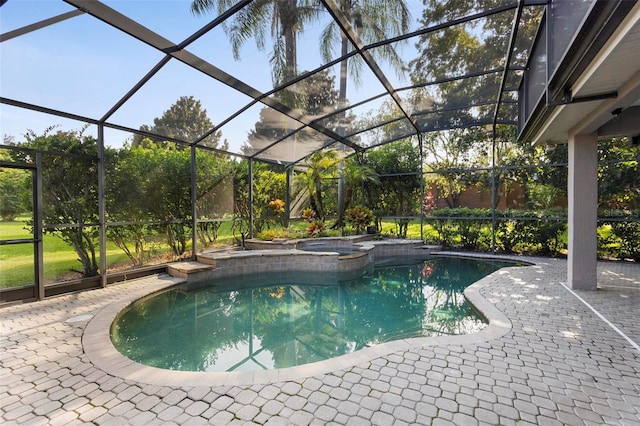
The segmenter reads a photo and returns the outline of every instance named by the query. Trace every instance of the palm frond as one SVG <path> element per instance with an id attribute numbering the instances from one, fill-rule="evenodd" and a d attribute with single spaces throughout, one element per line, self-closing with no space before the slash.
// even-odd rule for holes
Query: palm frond
<path id="1" fill-rule="evenodd" d="M 283 37 L 278 37 L 275 41 L 273 48 L 272 53 L 270 57 L 269 62 L 271 66 L 272 78 L 274 86 L 277 86 L 285 82 L 287 65 L 286 62 L 286 49 L 285 42 Z"/>
<path id="2" fill-rule="evenodd" d="M 335 22 L 332 22 L 324 28 L 321 34 L 319 44 L 321 56 L 324 61 L 327 62 L 331 61 L 334 57 L 335 46 L 339 45 L 340 39 L 339 30 Z"/>
<path id="3" fill-rule="evenodd" d="M 265 38 L 266 24 L 265 17 L 268 16 L 267 4 L 262 1 L 255 1 L 236 13 L 226 31 L 231 43 L 235 60 L 239 60 L 240 56 L 239 51 L 246 41 L 253 37 L 259 50 L 264 50 L 265 46 Z"/>
<path id="4" fill-rule="evenodd" d="M 236 4 L 236 0 L 193 0 L 191 6 L 191 10 L 192 14 L 197 15 L 203 15 L 207 12 L 212 11 L 216 12 L 219 15 L 223 13 L 231 7 Z"/>

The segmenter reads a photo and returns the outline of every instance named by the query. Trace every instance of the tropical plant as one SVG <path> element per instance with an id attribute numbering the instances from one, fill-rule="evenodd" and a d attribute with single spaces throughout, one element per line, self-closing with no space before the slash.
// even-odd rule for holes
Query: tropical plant
<path id="1" fill-rule="evenodd" d="M 428 215 L 435 207 L 436 209 L 436 199 L 433 193 L 433 191 L 429 191 L 428 193 L 424 195 L 423 199 L 422 208 L 423 214 Z"/>
<path id="2" fill-rule="evenodd" d="M 276 224 L 277 221 L 283 219 L 285 203 L 281 200 L 285 197 L 286 189 L 286 174 L 282 171 L 271 170 L 267 165 L 262 165 L 254 170 L 254 190 L 253 201 L 254 231 L 259 232 Z"/>
<path id="3" fill-rule="evenodd" d="M 336 4 L 344 16 L 348 20 L 358 37 L 365 45 L 401 35 L 407 32 L 410 19 L 410 14 L 404 0 L 337 0 Z M 346 34 L 340 30 L 336 22 L 332 20 L 323 30 L 320 41 L 321 54 L 326 63 L 334 58 L 335 46 L 340 46 L 340 56 L 346 56 L 353 48 Z M 347 97 L 347 82 L 349 73 L 353 82 L 359 83 L 361 71 L 363 65 L 362 58 L 357 55 L 342 60 L 340 64 L 339 103 L 340 110 L 346 107 Z M 405 65 L 392 44 L 386 44 L 378 48 L 369 51 L 377 60 L 387 62 L 401 75 Z M 345 113 L 341 111 L 340 120 L 342 126 L 340 131 L 344 132 L 344 125 Z"/>
<path id="4" fill-rule="evenodd" d="M 352 200 L 354 193 L 361 187 L 366 184 L 379 184 L 379 179 L 377 173 L 370 167 L 360 163 L 356 158 L 352 157 L 345 162 L 345 166 L 342 170 L 343 174 L 345 188 L 344 201 L 340 207 L 339 205 L 338 216 L 335 223 L 332 228 L 339 228 L 344 226 L 344 221 L 345 213 Z"/>
<path id="5" fill-rule="evenodd" d="M 316 220 L 311 221 L 307 227 L 306 230 L 307 235 L 311 237 L 317 237 L 322 236 L 324 235 L 325 227 L 325 221 L 321 220 L 316 219 Z"/>
<path id="6" fill-rule="evenodd" d="M 338 153 L 334 150 L 327 150 L 323 151 L 318 151 L 309 156 L 305 163 L 306 168 L 303 172 L 296 175 L 295 180 L 298 186 L 307 191 L 310 201 L 311 207 L 319 220 L 325 221 L 325 211 L 323 199 L 323 191 L 322 180 L 326 177 L 330 176 L 334 174 L 339 160 Z"/>
<path id="7" fill-rule="evenodd" d="M 374 216 L 371 210 L 365 207 L 361 206 L 357 206 L 348 210 L 346 220 L 354 229 L 357 235 L 358 234 L 362 233 L 366 227 L 370 225 L 374 218 Z"/>
<path id="8" fill-rule="evenodd" d="M 305 208 L 302 212 L 302 218 L 309 223 L 308 224 L 305 231 L 307 236 L 314 237 L 323 236 L 325 229 L 325 224 L 324 220 L 318 218 L 315 210 L 311 208 Z"/>
<path id="9" fill-rule="evenodd" d="M 316 219 L 316 211 L 311 208 L 305 208 L 302 212 L 302 217 L 305 221 L 310 222 Z"/>
<path id="10" fill-rule="evenodd" d="M 271 221 L 273 225 L 279 222 L 284 227 L 284 220 L 283 216 L 285 212 L 285 202 L 280 199 L 275 199 L 268 202 L 268 211 L 266 214 L 266 218 Z"/>

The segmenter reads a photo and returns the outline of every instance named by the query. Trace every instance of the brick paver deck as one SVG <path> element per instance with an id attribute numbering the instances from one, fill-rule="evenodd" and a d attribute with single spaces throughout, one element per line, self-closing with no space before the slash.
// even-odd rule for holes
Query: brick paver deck
<path id="1" fill-rule="evenodd" d="M 0 308 L 0 418 L 5 424 L 54 425 L 94 424 L 99 425 L 198 424 L 322 424 L 531 425 L 594 425 L 605 424 L 640 425 L 640 325 L 640 265 L 603 262 L 598 265 L 600 291 L 572 293 L 563 285 L 566 279 L 566 260 L 530 259 L 537 265 L 498 271 L 478 283 L 479 294 L 510 319 L 511 327 L 501 337 L 484 341 L 437 340 L 437 344 L 409 347 L 400 344 L 396 351 L 364 361 L 326 373 L 268 383 L 218 387 L 204 382 L 194 386 L 166 386 L 124 379 L 91 363 L 81 343 L 85 329 L 94 316 L 123 295 L 173 278 L 163 276 L 140 279 L 102 289 L 63 296 L 41 302 Z"/>

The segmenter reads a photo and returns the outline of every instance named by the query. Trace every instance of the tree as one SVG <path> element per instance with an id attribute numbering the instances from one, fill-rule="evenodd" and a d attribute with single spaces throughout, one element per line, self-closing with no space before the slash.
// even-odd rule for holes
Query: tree
<path id="1" fill-rule="evenodd" d="M 328 70 L 323 70 L 301 81 L 297 86 L 296 101 L 297 108 L 306 116 L 323 116 L 336 109 L 338 96 L 338 92 L 334 89 L 335 77 L 331 76 Z M 291 119 L 268 107 L 263 107 L 260 112 L 260 116 L 253 129 L 248 133 L 247 144 L 242 148 L 245 154 L 250 155 L 267 147 L 275 141 L 282 139 L 300 127 L 300 123 Z M 325 142 L 325 138 L 318 140 L 318 134 L 308 129 L 301 129 L 291 136 L 297 141 L 308 144 L 321 144 Z M 270 154 L 279 158 L 288 158 L 290 153 L 289 147 L 282 143 L 268 149 Z M 334 128 L 337 123 L 336 117 L 329 117 L 323 124 L 330 129 Z M 275 96 L 279 98 L 283 94 L 279 91 Z"/>
<path id="2" fill-rule="evenodd" d="M 542 145 L 533 146 L 526 144 L 519 144 L 515 142 L 516 136 L 516 129 L 512 126 L 497 126 L 498 135 L 502 134 L 503 138 L 497 137 L 496 162 L 498 167 L 495 173 L 497 187 L 503 186 L 505 195 L 516 183 L 522 189 L 525 207 L 534 209 L 552 207 L 555 201 L 567 194 L 567 170 L 564 166 L 567 162 L 567 150 L 559 146 L 552 149 Z M 500 199 L 500 194 L 496 193 L 496 205 Z"/>
<path id="3" fill-rule="evenodd" d="M 125 252 L 134 266 L 144 265 L 149 259 L 150 251 L 149 247 L 154 241 L 153 235 L 159 231 L 165 233 L 167 242 L 176 256 L 184 255 L 189 238 L 189 226 L 185 224 L 191 220 L 191 184 L 190 173 L 191 167 L 189 150 L 176 150 L 171 144 L 161 145 L 146 141 L 137 147 L 124 146 L 118 153 L 114 160 L 115 166 L 108 169 L 113 171 L 107 176 L 107 211 L 110 221 L 128 223 L 124 225 L 110 226 L 107 230 L 109 239 Z M 196 155 L 196 204 L 199 218 L 209 219 L 223 207 L 212 205 L 230 199 L 232 195 L 220 195 L 224 190 L 220 189 L 226 179 L 231 177 L 231 164 L 225 156 L 205 150 L 197 150 Z M 210 229 L 208 223 L 202 223 L 205 233 Z"/>
<path id="4" fill-rule="evenodd" d="M 375 171 L 380 180 L 378 185 L 366 185 L 365 190 L 368 195 L 370 205 L 378 217 L 384 215 L 403 216 L 417 214 L 420 206 L 420 195 L 421 181 L 420 172 L 421 168 L 420 159 L 420 153 L 418 147 L 413 144 L 410 139 L 404 139 L 368 150 L 365 157 L 365 164 Z"/>
<path id="5" fill-rule="evenodd" d="M 155 197 L 155 201 L 149 205 L 150 212 L 157 218 L 163 221 L 163 228 L 167 235 L 167 240 L 176 256 L 182 256 L 185 252 L 189 234 L 185 224 L 191 220 L 191 205 L 190 172 L 191 168 L 190 153 L 184 150 L 168 149 L 157 147 L 148 153 L 150 159 L 156 166 L 149 180 L 152 184 L 148 193 Z"/>
<path id="6" fill-rule="evenodd" d="M 415 209 L 419 204 L 419 195 L 416 191 L 420 190 L 420 153 L 418 147 L 413 144 L 410 138 L 399 140 L 384 145 L 384 141 L 392 140 L 399 134 L 407 134 L 406 122 L 392 119 L 398 116 L 398 106 L 394 103 L 389 101 L 382 104 L 377 111 L 372 111 L 359 121 L 358 127 L 371 128 L 381 122 L 388 123 L 374 128 L 369 144 L 374 146 L 366 151 L 363 164 L 369 167 L 378 179 L 374 180 L 366 179 L 364 183 L 364 190 L 369 199 L 368 204 L 376 213 L 377 219 L 382 215 L 406 215 L 413 214 Z M 347 170 L 344 179 L 349 179 Z M 376 142 L 383 145 L 375 147 Z"/>
<path id="7" fill-rule="evenodd" d="M 0 167 L 0 221 L 13 221 L 21 213 L 29 210 L 31 203 L 30 197 L 31 193 L 31 172 L 25 170 L 15 169 L 7 167 Z M 6 161 L 10 161 L 10 155 L 4 151 L 0 151 L 0 160 Z"/>
<path id="8" fill-rule="evenodd" d="M 497 125 L 495 136 L 495 172 L 490 172 L 493 162 L 492 153 L 493 145 L 491 132 L 483 128 L 474 127 L 468 130 L 471 143 L 466 145 L 468 152 L 460 167 L 480 168 L 485 170 L 478 171 L 470 170 L 466 173 L 450 174 L 446 177 L 460 180 L 450 187 L 458 186 L 463 191 L 467 185 L 474 185 L 479 190 L 484 190 L 490 193 L 492 186 L 492 179 L 495 179 L 496 192 L 495 197 L 495 205 L 499 204 L 502 194 L 508 194 L 514 187 L 519 186 L 523 191 L 525 204 L 529 202 L 529 189 L 533 183 L 532 176 L 543 173 L 543 168 L 539 165 L 544 162 L 545 155 L 543 147 L 536 147 L 526 144 L 516 144 L 516 127 L 507 125 Z M 449 207 L 458 206 L 458 202 L 453 197 L 447 200 Z M 443 194 L 451 193 L 445 190 Z"/>
<path id="9" fill-rule="evenodd" d="M 270 32 L 273 39 L 273 49 L 269 58 L 274 87 L 287 82 L 297 75 L 297 33 L 303 29 L 305 24 L 317 18 L 320 10 L 317 0 L 256 0 L 247 5 L 229 19 L 223 26 L 231 42 L 235 59 L 240 60 L 240 47 L 250 38 L 254 38 L 258 49 L 264 50 L 266 33 Z M 192 0 L 191 9 L 194 14 L 200 15 L 213 10 L 219 15 L 225 12 L 237 2 L 230 0 Z M 287 99 L 284 104 L 292 106 L 292 99 Z"/>
<path id="10" fill-rule="evenodd" d="M 439 198 L 445 199 L 448 206 L 452 208 L 459 207 L 460 196 L 470 182 L 467 170 L 475 161 L 479 155 L 477 149 L 482 146 L 477 141 L 483 137 L 482 131 L 475 129 L 455 129 L 455 130 L 427 133 L 423 139 L 423 149 L 426 157 L 427 171 L 437 173 L 433 175 L 428 175 L 427 182 L 431 182 L 437 187 Z"/>
<path id="11" fill-rule="evenodd" d="M 131 148 L 125 147 L 120 157 L 122 172 L 119 176 L 115 176 L 113 180 L 122 180 L 128 173 L 132 178 L 131 182 L 136 182 L 130 194 L 114 194 L 113 210 L 148 220 L 152 219 L 163 223 L 162 227 L 174 254 L 181 257 L 186 250 L 188 235 L 185 222 L 191 220 L 191 165 L 190 152 L 173 142 L 136 135 L 133 140 Z M 140 130 L 189 142 L 194 142 L 212 130 L 214 126 L 200 102 L 192 96 L 181 96 L 160 118 L 155 118 L 153 126 L 143 125 Z M 201 152 L 196 155 L 197 191 L 196 196 L 201 208 L 206 196 L 212 200 L 212 192 L 229 173 L 228 159 L 218 154 Z M 125 243 L 119 244 L 134 263 L 140 263 L 140 255 L 143 251 L 145 233 L 138 230 L 131 235 L 136 241 L 136 255 L 132 257 L 125 247 Z M 227 142 L 219 146 L 221 134 L 218 130 L 204 139 L 199 143 L 211 148 L 228 149 Z M 112 233 L 117 241 L 120 237 Z"/>
<path id="12" fill-rule="evenodd" d="M 316 218 L 321 221 L 325 220 L 326 213 L 323 200 L 323 189 L 322 180 L 327 177 L 332 176 L 335 172 L 339 157 L 335 150 L 326 150 L 324 151 L 318 151 L 311 154 L 305 163 L 306 168 L 303 172 L 296 175 L 295 179 L 298 185 L 308 192 L 310 200 L 311 208 L 316 214 Z"/>
<path id="13" fill-rule="evenodd" d="M 408 30 L 410 15 L 404 0 L 336 0 L 338 6 L 362 42 L 368 44 L 404 34 Z M 344 137 L 347 124 L 346 110 L 347 102 L 347 89 L 348 73 L 357 85 L 360 80 L 359 76 L 363 65 L 362 59 L 358 54 L 350 58 L 342 60 L 340 64 L 340 72 L 338 109 L 343 110 L 339 113 L 337 134 Z M 321 53 L 324 61 L 328 62 L 333 59 L 335 46 L 340 45 L 340 56 L 345 57 L 352 48 L 346 34 L 339 29 L 337 23 L 332 20 L 323 31 L 320 42 Z M 401 75 L 404 71 L 404 63 L 391 43 L 369 51 L 377 60 L 387 62 Z M 338 211 L 346 211 L 344 192 L 343 179 L 340 170 L 338 194 Z M 342 170 L 342 163 L 338 168 Z"/>
<path id="14" fill-rule="evenodd" d="M 282 201 L 286 196 L 286 175 L 283 170 L 277 171 L 270 167 L 263 165 L 257 171 L 254 166 L 254 206 L 253 210 L 254 216 L 254 228 L 257 233 L 275 224 L 278 214 L 270 204 L 277 200 L 281 201 L 284 208 L 284 201 Z"/>
<path id="15" fill-rule="evenodd" d="M 350 205 L 354 195 L 359 189 L 365 185 L 376 185 L 380 182 L 377 174 L 374 169 L 362 163 L 354 157 L 350 157 L 346 162 L 342 170 L 345 188 L 344 201 L 338 211 L 338 216 L 335 223 L 331 228 L 339 228 L 344 226 L 345 214 Z"/>
<path id="16" fill-rule="evenodd" d="M 447 27 L 436 32 L 431 32 L 420 36 L 417 46 L 421 54 L 410 63 L 411 75 L 414 83 L 422 83 L 440 79 L 464 75 L 469 73 L 503 68 L 510 34 L 505 28 L 511 28 L 511 23 L 514 18 L 514 11 L 510 10 L 466 23 Z M 494 110 L 494 105 L 480 105 L 484 102 L 495 99 L 501 73 L 495 72 L 487 75 L 447 82 L 436 86 L 429 92 L 437 107 L 455 107 L 468 105 L 470 99 L 479 104 L 475 117 L 471 117 L 471 111 L 457 111 L 453 114 L 444 114 L 450 119 L 460 118 L 465 115 L 476 120 L 480 117 L 491 118 Z M 441 2 L 437 0 L 426 0 L 421 21 L 425 27 L 444 22 L 448 22 L 479 11 L 501 6 L 501 2 L 497 0 L 482 0 Z M 527 53 L 537 29 L 538 16 L 541 11 L 537 8 L 525 8 L 518 26 L 518 37 L 510 66 L 526 66 Z M 512 92 L 505 92 L 505 101 L 513 98 Z M 513 85 L 518 83 L 510 80 Z"/>
<path id="17" fill-rule="evenodd" d="M 182 96 L 167 110 L 159 118 L 155 118 L 153 126 L 145 125 L 140 126 L 140 130 L 151 133 L 187 142 L 193 142 L 197 140 L 213 129 L 214 125 L 208 117 L 205 109 L 203 109 L 201 103 L 192 96 Z M 219 131 L 208 136 L 200 143 L 209 147 L 218 148 L 221 136 L 221 132 Z M 135 147 L 143 143 L 145 136 L 139 135 L 135 135 L 131 146 Z M 158 143 L 165 143 L 164 139 L 155 137 L 148 140 Z M 225 141 L 221 149 L 228 149 L 227 142 Z"/>
<path id="18" fill-rule="evenodd" d="M 268 204 L 275 200 L 283 200 L 286 196 L 286 173 L 279 167 L 260 162 L 253 162 L 253 219 L 254 231 L 258 233 L 264 230 L 276 217 L 273 210 Z M 235 213 L 240 217 L 245 219 L 249 217 L 249 200 L 248 193 L 249 186 L 248 165 L 246 160 L 238 163 L 234 163 L 236 168 L 234 174 L 234 191 Z"/>
<path id="19" fill-rule="evenodd" d="M 640 145 L 631 145 L 627 138 L 614 138 L 612 139 L 599 141 L 598 147 L 600 163 L 598 173 L 600 201 L 600 207 L 631 210 L 640 208 Z"/>
<path id="20" fill-rule="evenodd" d="M 516 11 L 510 10 L 422 35 L 416 45 L 421 54 L 409 64 L 413 84 L 422 84 L 478 73 L 479 75 L 423 86 L 411 99 L 418 122 L 426 133 L 433 130 L 441 133 L 427 133 L 424 139 L 431 168 L 456 170 L 469 167 L 473 164 L 483 164 L 488 167 L 492 164 L 492 134 L 477 126 L 486 123 L 493 123 L 496 99 L 511 33 L 504 29 L 511 28 Z M 520 170 L 496 169 L 495 175 L 475 175 L 463 171 L 440 174 L 436 180 L 440 192 L 450 207 L 458 206 L 460 193 L 470 184 L 491 187 L 492 176 L 496 178 L 496 187 L 518 181 L 527 192 L 529 169 Z M 498 0 L 481 0 L 440 2 L 436 0 L 426 0 L 421 19 L 422 26 L 428 27 L 501 6 Z M 514 129 L 496 126 L 496 166 L 531 165 L 536 159 L 530 147 L 517 145 Z M 526 66 L 528 49 L 537 30 L 540 8 L 525 7 L 518 25 L 518 35 L 509 67 Z M 512 120 L 517 115 L 514 91 L 504 91 L 497 121 Z M 507 86 L 517 86 L 519 77 L 514 71 L 507 74 Z"/>
<path id="21" fill-rule="evenodd" d="M 49 134 L 55 127 L 50 127 L 40 136 L 31 131 L 25 133 L 25 141 L 16 145 L 27 149 L 10 151 L 14 160 L 27 163 L 32 161 L 33 149 L 52 153 L 43 155 L 42 179 L 43 183 L 43 212 L 44 224 L 52 227 L 45 227 L 45 232 L 59 237 L 74 249 L 82 266 L 82 274 L 86 277 L 98 275 L 98 263 L 96 253 L 98 245 L 98 181 L 97 142 L 95 138 L 83 135 L 84 129 L 77 131 L 59 131 L 54 134 Z M 111 149 L 106 149 L 106 156 L 114 155 Z"/>
<path id="22" fill-rule="evenodd" d="M 149 242 L 153 227 L 147 223 L 153 219 L 148 210 L 148 206 L 154 202 L 155 193 L 149 190 L 151 186 L 150 182 L 156 165 L 143 159 L 144 146 L 154 145 L 149 140 L 135 147 L 125 146 L 119 150 L 111 160 L 113 164 L 107 168 L 106 185 L 106 206 L 107 216 L 110 222 L 127 222 L 127 225 L 113 225 L 107 227 L 107 238 L 119 248 L 123 250 L 134 266 L 141 266 L 145 264 L 148 254 L 147 246 Z"/>
<path id="23" fill-rule="evenodd" d="M 189 151 L 176 149 L 173 144 L 158 145 L 146 139 L 139 146 L 125 147 L 118 153 L 117 169 L 112 177 L 113 181 L 108 183 L 107 202 L 109 217 L 113 220 L 131 221 L 139 223 L 123 228 L 115 227 L 109 231 L 110 238 L 127 254 L 134 264 L 141 264 L 144 259 L 144 247 L 153 228 L 157 227 L 166 235 L 167 241 L 174 255 L 181 256 L 185 253 L 189 237 L 188 224 L 191 219 L 191 160 Z M 134 240 L 136 256 L 132 257 L 125 246 L 129 240 Z M 152 226 L 147 223 L 154 222 L 157 224 Z"/>
<path id="24" fill-rule="evenodd" d="M 404 34 L 408 29 L 410 14 L 403 0 L 337 0 L 337 4 L 340 10 L 348 20 L 362 42 L 368 44 Z M 329 62 L 334 58 L 334 47 L 339 44 L 341 57 L 347 55 L 352 49 L 348 38 L 338 27 L 337 23 L 333 20 L 324 28 L 320 41 L 321 53 L 324 61 Z M 340 64 L 339 109 L 345 108 L 347 100 L 347 81 L 349 72 L 353 80 L 358 83 L 363 64 L 360 56 L 356 55 L 348 59 L 344 59 Z M 369 51 L 378 60 L 387 62 L 391 65 L 400 73 L 404 70 L 404 64 L 392 44 L 386 44 L 381 47 Z M 343 111 L 340 120 L 343 128 L 345 116 Z"/>

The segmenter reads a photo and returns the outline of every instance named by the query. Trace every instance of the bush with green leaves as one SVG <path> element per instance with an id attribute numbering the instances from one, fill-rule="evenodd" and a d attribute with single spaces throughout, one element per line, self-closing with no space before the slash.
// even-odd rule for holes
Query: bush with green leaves
<path id="1" fill-rule="evenodd" d="M 20 214 L 30 209 L 30 201 L 23 195 L 31 193 L 28 189 L 31 184 L 31 172 L 24 170 L 5 168 L 0 168 L 0 220 L 5 221 L 13 221 Z"/>
<path id="2" fill-rule="evenodd" d="M 601 212 L 598 216 L 602 217 L 600 224 L 599 242 L 598 246 L 599 250 L 609 256 L 621 259 L 631 259 L 635 261 L 640 261 L 640 210 L 606 210 Z"/>
<path id="3" fill-rule="evenodd" d="M 519 212 L 521 218 L 516 218 L 515 227 L 519 242 L 519 248 L 518 252 L 528 254 L 557 255 L 560 251 L 564 247 L 561 242 L 561 236 L 565 233 L 567 228 L 566 213 L 558 209 L 546 209 L 542 210 Z"/>
<path id="4" fill-rule="evenodd" d="M 12 161 L 26 163 L 32 163 L 34 151 L 53 152 L 57 154 L 43 154 L 41 171 L 43 190 L 42 198 L 43 220 L 45 227 L 44 232 L 60 238 L 73 248 L 82 267 L 81 272 L 84 277 L 97 276 L 98 270 L 99 228 L 95 225 L 99 222 L 98 209 L 98 149 L 97 140 L 92 136 L 84 135 L 85 128 L 78 131 L 55 131 L 55 125 L 38 135 L 31 131 L 24 135 L 25 141 L 17 145 L 15 150 L 11 151 Z M 112 149 L 105 149 L 105 157 L 110 158 L 113 154 Z M 33 220 L 28 224 L 33 227 Z"/>
<path id="5" fill-rule="evenodd" d="M 556 209 L 547 209 L 538 211 L 506 210 L 496 212 L 496 245 L 499 250 L 506 253 L 517 253 L 558 255 L 563 247 L 561 239 L 566 229 L 566 214 Z M 439 243 L 446 247 L 458 247 L 466 249 L 483 251 L 490 249 L 492 216 L 490 208 L 445 208 L 433 210 L 430 216 L 426 218 L 426 222 L 435 228 L 438 234 Z"/>

